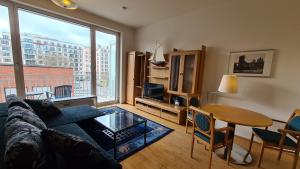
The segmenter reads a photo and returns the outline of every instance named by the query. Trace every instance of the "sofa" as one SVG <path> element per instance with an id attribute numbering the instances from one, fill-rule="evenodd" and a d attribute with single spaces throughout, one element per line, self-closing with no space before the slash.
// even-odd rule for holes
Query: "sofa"
<path id="1" fill-rule="evenodd" d="M 83 129 L 79 127 L 76 123 L 81 121 L 97 117 L 103 115 L 99 110 L 90 106 L 86 105 L 79 106 L 71 107 L 60 109 L 61 113 L 55 117 L 43 120 L 47 127 L 47 128 L 51 128 L 61 132 L 70 134 L 81 137 L 85 141 L 94 145 L 100 151 L 106 162 L 103 166 L 99 166 L 99 169 L 105 168 L 106 169 L 120 169 L 123 167 L 103 150 L 92 137 L 87 134 Z M 3 169 L 7 168 L 4 160 L 5 146 L 5 126 L 8 113 L 8 105 L 5 103 L 0 103 L 0 161 L 0 168 Z M 57 164 L 47 167 L 52 169 L 59 168 L 63 168 L 63 165 Z M 57 163 L 62 163 L 62 159 L 55 159 L 54 162 Z"/>

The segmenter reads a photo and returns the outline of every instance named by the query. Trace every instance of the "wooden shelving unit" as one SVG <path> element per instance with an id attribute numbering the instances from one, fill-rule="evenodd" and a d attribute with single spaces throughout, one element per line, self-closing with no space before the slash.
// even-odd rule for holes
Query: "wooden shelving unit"
<path id="1" fill-rule="evenodd" d="M 149 78 L 163 79 L 168 79 L 168 77 L 166 76 L 146 76 Z"/>
<path id="2" fill-rule="evenodd" d="M 136 108 L 154 115 L 173 122 L 178 124 L 182 124 L 185 122 L 186 116 L 186 107 L 181 106 L 177 106 L 170 104 L 162 102 L 156 101 L 152 99 L 141 98 L 137 97 L 136 99 L 135 97 L 135 106 Z"/>

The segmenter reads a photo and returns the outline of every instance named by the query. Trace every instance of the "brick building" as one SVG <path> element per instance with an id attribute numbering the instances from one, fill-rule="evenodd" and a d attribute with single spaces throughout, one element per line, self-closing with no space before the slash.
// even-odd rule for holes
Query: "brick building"
<path id="1" fill-rule="evenodd" d="M 24 69 L 25 87 L 26 92 L 40 92 L 53 91 L 54 86 L 65 85 L 72 85 L 73 87 L 72 91 L 74 94 L 74 81 L 73 68 L 51 67 L 26 66 Z M 16 93 L 16 89 L 14 71 L 14 67 L 11 65 L 0 65 L 0 88 L 5 90 L 0 90 L 0 102 L 5 102 L 5 94 L 12 94 Z M 41 97 L 45 97 L 44 93 Z"/>

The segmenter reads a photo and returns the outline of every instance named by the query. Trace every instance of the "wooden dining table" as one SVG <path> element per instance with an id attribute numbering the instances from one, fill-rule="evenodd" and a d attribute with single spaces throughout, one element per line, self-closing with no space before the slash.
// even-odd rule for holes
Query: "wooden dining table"
<path id="1" fill-rule="evenodd" d="M 215 119 L 218 120 L 226 122 L 228 126 L 233 128 L 234 130 L 233 131 L 229 133 L 229 137 L 233 139 L 235 134 L 236 125 L 240 125 L 250 127 L 267 127 L 272 125 L 273 124 L 272 119 L 266 116 L 261 113 L 241 108 L 232 106 L 216 104 L 209 104 L 207 105 L 202 107 L 201 109 L 207 112 L 212 113 Z M 231 156 L 232 161 L 231 162 L 235 164 L 239 164 L 243 165 L 248 164 L 252 162 L 252 157 L 247 150 L 236 144 L 231 145 L 233 146 Z M 225 147 L 223 150 L 221 149 L 215 152 L 215 153 L 226 160 L 227 150 Z"/>

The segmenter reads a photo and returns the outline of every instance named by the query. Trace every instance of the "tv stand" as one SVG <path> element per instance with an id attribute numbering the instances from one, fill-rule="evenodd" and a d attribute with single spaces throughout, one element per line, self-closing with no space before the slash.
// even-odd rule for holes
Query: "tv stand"
<path id="1" fill-rule="evenodd" d="M 155 100 L 144 98 L 136 97 L 135 100 L 135 106 L 136 108 L 151 114 L 170 121 L 178 124 L 182 124 L 185 123 L 186 117 L 186 107 L 181 106 L 177 106 L 163 102 L 160 102 Z"/>

